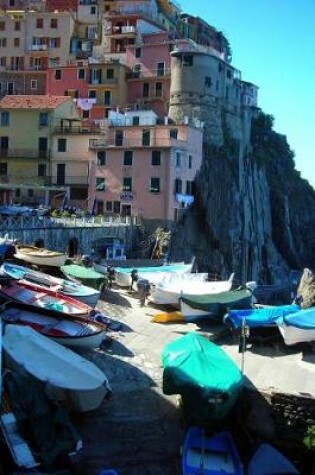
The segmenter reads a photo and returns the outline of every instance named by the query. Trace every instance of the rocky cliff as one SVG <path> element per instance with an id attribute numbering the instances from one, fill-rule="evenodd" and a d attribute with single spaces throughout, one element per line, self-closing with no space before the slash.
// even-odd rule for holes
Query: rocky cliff
<path id="1" fill-rule="evenodd" d="M 273 118 L 261 112 L 254 114 L 250 111 L 243 111 L 243 117 L 236 117 L 221 109 L 219 114 L 220 122 L 220 141 L 217 132 L 218 119 L 216 122 L 216 134 L 211 129 L 211 121 L 209 117 L 202 117 L 206 126 L 203 163 L 197 182 L 197 199 L 192 208 L 185 213 L 183 220 L 176 228 L 173 234 L 171 252 L 172 259 L 196 257 L 198 268 L 223 276 L 235 270 L 238 282 L 256 280 L 260 283 L 278 283 L 287 280 L 291 269 L 315 268 L 315 191 L 301 176 L 295 168 L 294 157 L 285 137 L 273 131 Z"/>

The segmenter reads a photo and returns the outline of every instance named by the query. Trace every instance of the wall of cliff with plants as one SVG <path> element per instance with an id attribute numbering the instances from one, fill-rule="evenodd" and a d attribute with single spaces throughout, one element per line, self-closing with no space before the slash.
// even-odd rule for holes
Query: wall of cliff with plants
<path id="1" fill-rule="evenodd" d="M 246 110 L 241 120 L 221 111 L 221 128 L 223 140 L 220 144 L 211 138 L 211 131 L 205 135 L 203 164 L 197 182 L 198 193 L 196 201 L 192 208 L 185 213 L 182 221 L 174 230 L 171 243 L 171 259 L 189 259 L 195 255 L 198 269 L 226 276 L 233 270 L 239 283 L 254 279 L 261 283 L 279 283 L 287 280 L 291 269 L 301 269 L 305 267 L 315 268 L 315 258 L 313 254 L 315 234 L 315 191 L 299 174 L 295 168 L 294 155 L 284 137 L 273 130 L 273 117 L 260 112 L 255 114 Z"/>

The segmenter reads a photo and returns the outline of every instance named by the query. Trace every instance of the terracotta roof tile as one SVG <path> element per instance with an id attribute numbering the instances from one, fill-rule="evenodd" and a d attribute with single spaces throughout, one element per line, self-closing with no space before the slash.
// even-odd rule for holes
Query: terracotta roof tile
<path id="1" fill-rule="evenodd" d="M 0 101 L 0 109 L 54 109 L 63 103 L 71 98 L 68 96 L 41 95 L 40 95 L 7 95 L 2 99 Z"/>

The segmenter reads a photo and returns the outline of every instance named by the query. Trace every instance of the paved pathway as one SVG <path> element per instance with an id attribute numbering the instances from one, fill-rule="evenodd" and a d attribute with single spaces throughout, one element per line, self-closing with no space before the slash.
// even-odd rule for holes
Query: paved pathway
<path id="1" fill-rule="evenodd" d="M 97 411 L 76 417 L 76 424 L 82 436 L 85 448 L 83 460 L 78 475 L 99 475 L 102 468 L 115 468 L 120 475 L 176 475 L 181 473 L 180 464 L 180 451 L 184 430 L 184 426 L 180 409 L 176 405 L 176 397 L 164 396 L 162 392 L 162 373 L 160 354 L 165 344 L 190 331 L 200 331 L 212 337 L 222 330 L 221 326 L 209 327 L 200 327 L 195 324 L 170 324 L 164 325 L 152 323 L 150 318 L 159 311 L 152 306 L 140 307 L 137 296 L 124 291 L 115 289 L 105 293 L 99 307 L 114 319 L 122 323 L 121 332 L 109 332 L 109 338 L 100 350 L 88 351 L 82 354 L 94 362 L 106 373 L 113 389 L 113 396 L 111 400 L 105 401 Z M 315 354 L 300 349 L 288 350 L 281 344 L 274 347 L 254 347 L 245 354 L 245 371 L 250 383 L 263 390 L 277 390 L 290 393 L 305 392 L 315 396 Z M 237 341 L 230 338 L 219 343 L 240 367 L 241 361 Z"/>

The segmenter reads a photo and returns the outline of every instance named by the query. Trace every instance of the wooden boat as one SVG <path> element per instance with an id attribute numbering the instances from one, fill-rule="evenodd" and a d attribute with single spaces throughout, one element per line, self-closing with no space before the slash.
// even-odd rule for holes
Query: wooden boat
<path id="1" fill-rule="evenodd" d="M 0 291 L 0 296 L 6 300 L 12 300 L 28 304 L 36 307 L 40 307 L 58 311 L 63 314 L 70 316 L 81 316 L 79 315 L 87 316 L 91 310 L 91 308 L 85 304 L 75 299 L 60 293 L 61 292 L 55 292 L 36 285 L 20 281 L 12 281 L 7 285 L 2 285 Z"/>
<path id="2" fill-rule="evenodd" d="M 21 245 L 16 245 L 15 257 L 21 260 L 23 260 L 29 263 L 44 267 L 48 266 L 57 267 L 64 265 L 68 257 L 66 253 L 61 253 L 59 252 L 33 246 Z"/>
<path id="3" fill-rule="evenodd" d="M 206 318 L 218 318 L 223 317 L 226 312 L 230 309 L 247 309 L 251 308 L 252 298 L 252 293 L 250 290 L 242 288 L 214 294 L 199 295 L 183 294 L 180 297 L 180 308 L 184 321 L 191 322 Z"/>
<path id="4" fill-rule="evenodd" d="M 83 284 L 93 288 L 99 290 L 104 281 L 105 277 L 104 275 L 94 270 L 93 267 L 87 267 L 83 265 L 70 264 L 68 265 L 61 266 L 61 270 L 66 277 L 70 279 L 75 279 L 83 283 Z"/>
<path id="5" fill-rule="evenodd" d="M 266 475 L 264 474 L 273 475 L 298 475 L 299 472 L 294 466 L 287 458 L 271 445 L 266 443 L 262 443 L 257 448 L 248 465 L 247 470 L 247 475 Z"/>
<path id="6" fill-rule="evenodd" d="M 137 270 L 138 278 L 141 279 L 145 279 L 152 283 L 157 283 L 157 282 L 171 273 L 175 274 L 190 273 L 193 267 L 193 263 L 189 264 L 177 263 L 179 264 L 166 264 L 161 266 L 143 267 L 136 268 L 118 267 L 115 268 L 115 281 L 118 286 L 125 287 L 129 287 L 132 283 L 132 278 L 131 274 L 133 270 Z"/>
<path id="7" fill-rule="evenodd" d="M 35 284 L 46 289 L 72 297 L 92 307 L 94 307 L 99 299 L 100 295 L 99 291 L 88 286 L 68 280 L 52 276 L 48 274 L 25 267 L 13 264 L 14 263 L 4 262 L 0 269 L 4 273 L 13 278 L 26 283 Z"/>
<path id="8" fill-rule="evenodd" d="M 163 392 L 168 395 L 177 394 L 181 395 L 183 409 L 186 417 L 191 424 L 203 426 L 226 417 L 231 410 L 244 384 L 244 377 L 234 362 L 221 348 L 202 336 L 195 333 L 189 333 L 165 346 L 162 352 L 163 378 Z"/>
<path id="9" fill-rule="evenodd" d="M 285 316 L 283 317 L 282 321 L 278 321 L 278 327 L 286 345 L 293 345 L 298 343 L 311 342 L 315 342 L 315 306 L 307 309 L 303 309 Z"/>
<path id="10" fill-rule="evenodd" d="M 97 366 L 70 350 L 40 334 L 31 328 L 18 325 L 8 325 L 5 328 L 3 339 L 3 347 L 7 364 L 14 369 L 17 368 L 21 369 L 43 383 L 48 394 L 55 399 L 69 404 L 71 409 L 82 412 L 93 410 L 98 408 L 107 394 L 111 391 L 108 381 L 105 375 Z"/>
<path id="11" fill-rule="evenodd" d="M 106 325 L 86 317 L 67 317 L 57 311 L 36 307 L 23 303 L 8 301 L 0 307 L 0 318 L 6 323 L 21 325 L 30 327 L 40 333 L 65 346 L 69 346 L 77 348 L 89 348 L 91 349 L 98 348 L 106 337 Z"/>
<path id="12" fill-rule="evenodd" d="M 231 290 L 233 282 L 234 274 L 231 274 L 228 280 L 222 281 L 205 281 L 207 274 L 189 274 L 186 278 L 175 278 L 162 280 L 154 286 L 151 286 L 150 299 L 153 302 L 159 304 L 179 306 L 179 300 L 182 294 L 185 294 L 186 296 L 193 295 L 217 294 Z M 196 278 L 192 277 L 196 275 Z"/>
<path id="13" fill-rule="evenodd" d="M 183 446 L 182 457 L 182 471 L 183 475 L 237 475 L 243 475 L 244 473 L 242 464 L 236 447 L 232 437 L 229 432 L 221 432 L 210 437 L 206 435 L 204 429 L 197 427 L 189 427 L 186 433 Z"/>

